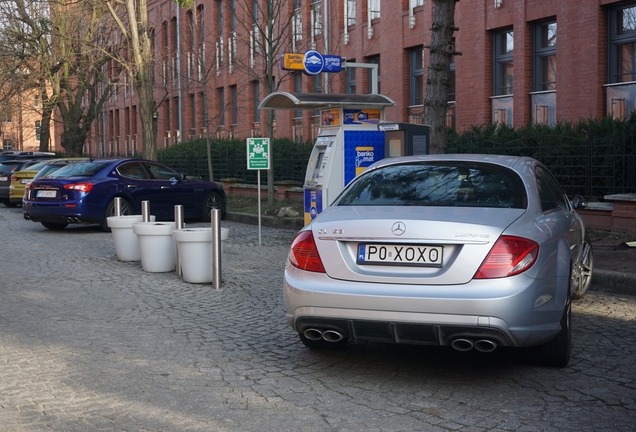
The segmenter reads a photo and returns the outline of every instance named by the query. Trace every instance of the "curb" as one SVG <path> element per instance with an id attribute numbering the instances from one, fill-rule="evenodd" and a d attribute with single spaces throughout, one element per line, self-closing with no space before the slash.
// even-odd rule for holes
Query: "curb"
<path id="1" fill-rule="evenodd" d="M 261 226 L 298 230 L 304 226 L 304 218 L 281 218 L 265 215 L 261 215 Z M 224 217 L 225 220 L 247 224 L 258 225 L 258 215 L 242 213 L 235 213 L 227 212 Z"/>
<path id="2" fill-rule="evenodd" d="M 620 272 L 598 269 L 600 270 L 593 270 L 592 281 L 590 289 L 628 295 L 636 295 L 636 273 L 630 273 Z"/>
<path id="3" fill-rule="evenodd" d="M 628 273 L 597 269 L 593 271 L 592 282 L 589 290 L 610 292 L 619 294 L 636 295 L 636 273 Z M 298 230 L 304 227 L 304 218 L 280 218 L 272 216 L 262 215 L 261 220 L 261 226 Z M 225 220 L 247 224 L 258 225 L 258 216 L 253 214 L 241 213 L 232 213 L 228 212 L 225 216 Z"/>

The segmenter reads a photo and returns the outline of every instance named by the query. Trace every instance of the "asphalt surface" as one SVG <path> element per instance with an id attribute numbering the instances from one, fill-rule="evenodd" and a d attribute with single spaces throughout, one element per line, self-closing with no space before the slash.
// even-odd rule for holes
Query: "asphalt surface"
<path id="1" fill-rule="evenodd" d="M 492 353 L 459 352 L 443 347 L 404 346 L 364 342 L 351 343 L 344 351 L 316 351 L 305 348 L 285 321 L 282 306 L 282 274 L 288 247 L 296 229 L 262 227 L 260 237 L 258 226 L 224 219 L 222 226 L 230 229 L 229 238 L 223 242 L 222 288 L 216 291 L 208 284 L 188 284 L 174 273 L 149 273 L 142 270 L 139 262 L 117 262 L 111 235 L 92 227 L 71 227 L 59 232 L 45 230 L 40 224 L 22 220 L 20 208 L 0 210 L 0 238 L 3 244 L 0 267 L 0 431 L 567 431 L 634 431 L 636 400 L 636 296 L 597 289 L 598 274 L 588 295 L 573 305 L 573 350 L 571 364 L 564 369 L 535 367 L 526 363 L 518 350 L 498 349 Z"/>

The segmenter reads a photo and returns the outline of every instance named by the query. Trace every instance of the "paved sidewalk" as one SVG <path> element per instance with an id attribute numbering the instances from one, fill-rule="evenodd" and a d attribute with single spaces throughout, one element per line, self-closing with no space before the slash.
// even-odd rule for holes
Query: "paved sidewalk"
<path id="1" fill-rule="evenodd" d="M 116 259 L 111 235 L 93 227 L 72 226 L 62 231 L 50 231 L 21 217 L 20 209 L 0 209 L 0 237 L 3 243 L 0 273 L 0 432 L 175 431 L 412 432 L 594 431 L 633 431 L 636 408 L 636 296 L 594 291 L 573 304 L 573 348 L 571 364 L 564 369 L 535 367 L 526 363 L 518 350 L 500 348 L 491 353 L 457 352 L 450 348 L 354 342 L 341 351 L 306 349 L 285 321 L 282 304 L 282 278 L 288 247 L 297 229 L 262 228 L 262 246 L 258 246 L 258 227 L 226 220 L 221 225 L 230 229 L 229 239 L 223 242 L 223 289 L 215 290 L 208 284 L 188 284 L 174 273 L 144 273 L 139 262 L 123 263 Z"/>

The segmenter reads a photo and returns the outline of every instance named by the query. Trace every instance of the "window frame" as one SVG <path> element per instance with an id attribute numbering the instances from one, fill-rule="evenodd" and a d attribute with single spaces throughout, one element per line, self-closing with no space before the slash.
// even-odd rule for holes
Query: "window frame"
<path id="1" fill-rule="evenodd" d="M 423 105 L 424 101 L 424 50 L 423 46 L 413 48 L 409 49 L 409 102 L 410 106 Z M 416 63 L 418 62 L 418 51 L 420 54 L 420 68 L 416 67 Z M 415 94 L 417 90 L 416 87 L 418 87 L 421 92 L 419 96 Z M 419 86 L 416 85 L 419 83 Z"/>
<path id="2" fill-rule="evenodd" d="M 514 33 L 513 28 L 506 28 L 494 32 L 493 37 L 493 95 L 496 96 L 513 95 L 514 91 Z M 511 62 L 513 66 L 512 82 L 509 87 L 505 82 L 508 75 L 503 72 L 502 67 Z M 504 37 L 506 46 L 507 46 L 509 34 L 512 38 L 512 50 L 502 53 L 502 48 L 504 44 Z"/>
<path id="3" fill-rule="evenodd" d="M 557 41 L 558 31 L 557 20 L 555 18 L 538 22 L 534 28 L 533 58 L 534 62 L 533 87 L 534 91 L 555 91 L 557 84 L 557 49 L 558 45 Z M 555 27 L 554 45 L 544 44 L 544 30 L 552 25 L 556 26 Z M 550 57 L 554 57 L 554 81 L 545 81 L 543 77 L 550 67 L 550 63 L 546 63 Z"/>

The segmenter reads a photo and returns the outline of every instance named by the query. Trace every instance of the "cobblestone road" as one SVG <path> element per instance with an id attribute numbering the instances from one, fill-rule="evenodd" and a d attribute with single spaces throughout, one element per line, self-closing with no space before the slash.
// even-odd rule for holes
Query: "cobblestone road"
<path id="1" fill-rule="evenodd" d="M 573 306 L 574 350 L 570 366 L 564 369 L 542 368 L 527 365 L 515 350 L 499 349 L 492 353 L 462 353 L 443 348 L 356 343 L 339 352 L 306 350 L 284 320 L 281 302 L 283 264 L 294 231 L 262 228 L 262 246 L 258 245 L 258 227 L 223 221 L 222 226 L 230 228 L 230 238 L 224 242 L 223 269 L 224 288 L 215 292 L 210 285 L 187 284 L 174 274 L 143 273 L 140 264 L 117 262 L 111 236 L 92 227 L 72 227 L 60 232 L 48 231 L 38 224 L 22 220 L 20 209 L 0 209 L 1 260 L 0 267 L 0 431 L 505 431 L 633 431 L 636 423 L 636 297 L 594 291 Z"/>

